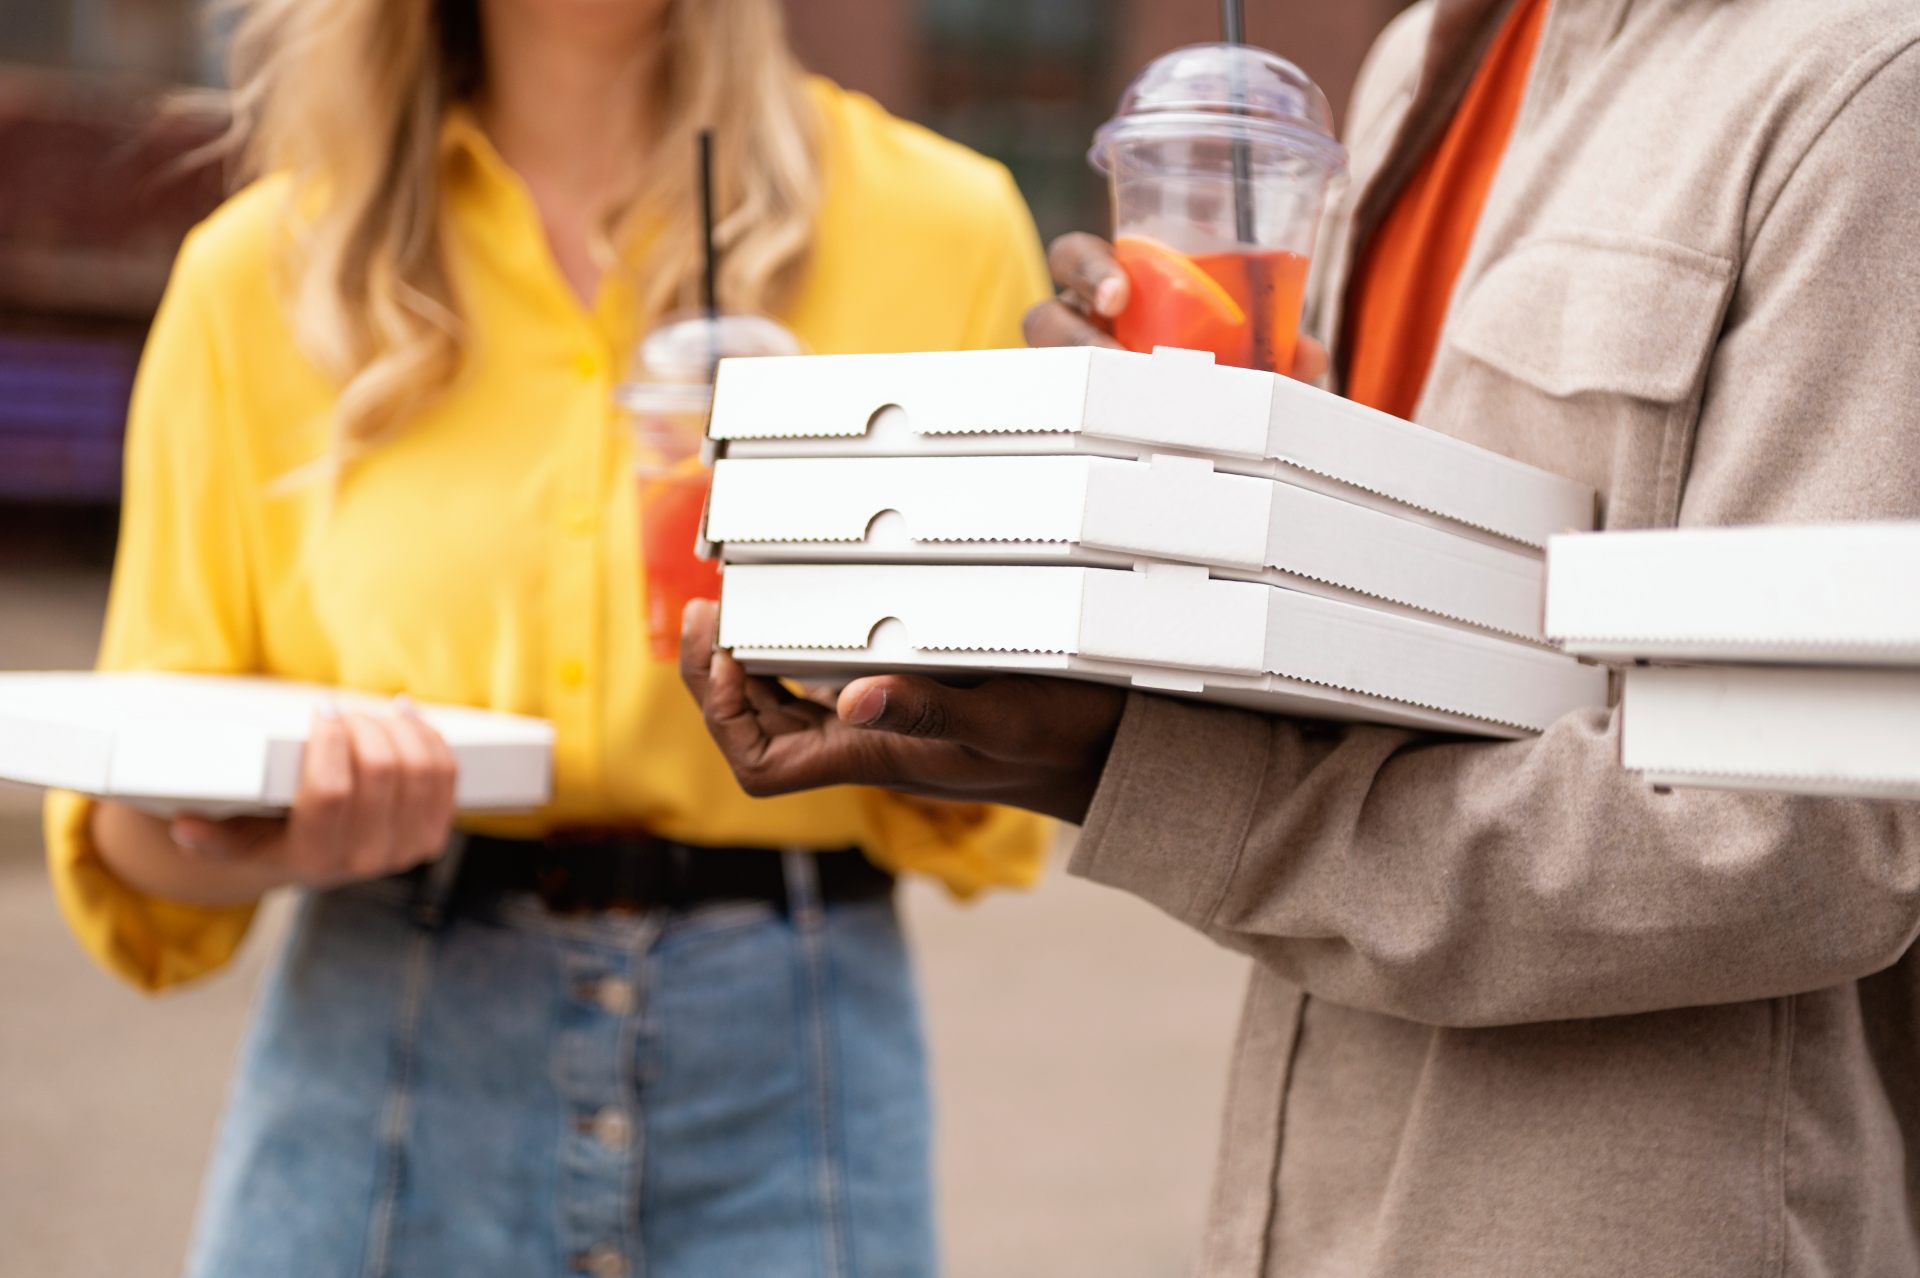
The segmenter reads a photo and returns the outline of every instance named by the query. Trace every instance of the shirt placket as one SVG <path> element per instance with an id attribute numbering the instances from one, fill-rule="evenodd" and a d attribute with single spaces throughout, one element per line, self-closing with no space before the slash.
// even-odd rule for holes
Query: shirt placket
<path id="1" fill-rule="evenodd" d="M 557 1231 L 567 1271 L 591 1278 L 635 1278 L 644 1271 L 638 1224 L 644 1136 L 634 1079 L 637 1035 L 646 1015 L 647 990 L 642 982 L 644 956 L 657 933 L 657 920 L 637 918 L 576 925 L 557 934 L 568 987 L 557 1025 L 553 1061 L 554 1076 L 565 1117 L 558 1162 Z"/>
<path id="2" fill-rule="evenodd" d="M 600 790 L 604 763 L 601 729 L 607 673 L 602 628 L 607 560 L 606 508 L 613 384 L 618 369 L 609 332 L 621 298 L 608 288 L 593 311 L 582 305 L 550 254 L 540 214 L 530 193 L 475 126 L 463 118 L 453 132 L 453 144 L 471 167 L 464 172 L 485 232 L 481 241 L 552 335 L 534 356 L 544 386 L 553 387 L 547 420 L 524 423 L 527 430 L 542 436 L 554 482 L 548 519 L 541 531 L 547 547 L 544 563 L 545 615 L 542 620 L 544 713 L 557 729 L 552 768 L 572 792 Z"/>
<path id="3" fill-rule="evenodd" d="M 600 785 L 599 719 L 603 698 L 594 694 L 606 678 L 601 622 L 604 597 L 606 514 L 604 502 L 613 365 L 606 341 L 582 325 L 573 350 L 564 355 L 567 408 L 555 440 L 557 456 L 554 523 L 547 568 L 549 606 L 546 617 L 550 716 L 557 726 L 555 770 L 597 790 Z"/>

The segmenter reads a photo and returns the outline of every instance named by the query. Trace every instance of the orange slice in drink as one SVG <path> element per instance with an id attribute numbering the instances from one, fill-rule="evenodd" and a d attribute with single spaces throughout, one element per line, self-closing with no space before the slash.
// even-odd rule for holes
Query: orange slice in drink
<path id="1" fill-rule="evenodd" d="M 1235 355 L 1248 343 L 1246 311 L 1221 284 L 1184 253 L 1145 236 L 1122 236 L 1115 241 L 1116 257 L 1130 278 L 1130 301 L 1125 311 L 1113 321 L 1115 339 L 1130 350 L 1146 352 L 1159 345 L 1211 351 L 1225 362 L 1245 363 Z"/>

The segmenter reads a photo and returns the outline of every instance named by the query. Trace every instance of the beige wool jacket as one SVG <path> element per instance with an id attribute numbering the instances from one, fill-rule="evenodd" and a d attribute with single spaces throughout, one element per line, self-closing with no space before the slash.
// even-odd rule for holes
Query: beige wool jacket
<path id="1" fill-rule="evenodd" d="M 1617 715 L 1582 712 L 1527 742 L 1467 742 L 1369 726 L 1335 728 L 1140 695 L 1132 698 L 1072 865 L 1253 956 L 1203 1273 L 1371 1278 L 1711 1278 L 1920 1276 L 1920 805 L 1704 792 L 1655 793 L 1617 766 Z M 1518 122 L 1460 278 L 1418 417 L 1425 424 L 1597 486 L 1608 528 L 1920 517 L 1920 4 L 1913 0 L 1554 0 Z M 1337 335 L 1348 264 L 1454 106 L 1506 7 L 1504 0 L 1426 0 L 1384 34 L 1363 74 L 1349 131 L 1355 177 L 1324 250 L 1312 326 Z"/>

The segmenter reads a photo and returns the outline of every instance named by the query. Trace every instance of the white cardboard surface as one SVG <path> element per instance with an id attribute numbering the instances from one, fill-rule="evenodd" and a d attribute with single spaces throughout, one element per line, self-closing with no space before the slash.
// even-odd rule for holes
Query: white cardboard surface
<path id="1" fill-rule="evenodd" d="M 1654 784 L 1876 798 L 1920 799 L 1920 671 L 1701 666 L 1632 668 L 1626 672 L 1622 713 L 1622 763 Z"/>
<path id="2" fill-rule="evenodd" d="M 332 695 L 344 706 L 388 704 L 383 699 L 279 680 L 201 675 L 50 672 L 0 674 L 0 778 L 158 807 L 218 815 L 288 809 L 297 790 L 302 751 L 318 701 Z M 456 805 L 465 812 L 537 809 L 549 799 L 553 730 L 546 721 L 461 707 L 421 705 L 423 717 L 446 738 L 459 763 Z"/>
<path id="3" fill-rule="evenodd" d="M 810 676 L 870 673 L 883 670 L 1018 671 L 1067 674 L 1321 718 L 1355 719 L 1499 736 L 1537 731 L 1569 711 L 1606 702 L 1605 671 L 1529 645 L 1285 589 L 1208 577 L 1203 567 L 1152 563 L 1134 571 L 1082 567 L 735 564 L 724 573 L 719 642 L 757 672 Z"/>
<path id="4" fill-rule="evenodd" d="M 1595 500 L 1592 489 L 1281 376 L 1217 365 L 1207 353 L 1162 348 L 1150 356 L 1096 348 L 757 358 L 721 362 L 709 436 L 730 457 L 1082 454 L 1140 458 L 1166 452 L 1209 458 L 1221 469 L 1277 477 L 1361 501 L 1389 502 L 1401 517 L 1443 520 L 1538 548 L 1554 533 L 1593 527 Z"/>
<path id="5" fill-rule="evenodd" d="M 1513 636 L 1539 640 L 1545 575 L 1539 555 L 1412 522 L 1281 481 L 1216 471 L 1206 460 L 1160 454 L 1147 461 L 1082 456 L 722 459 L 716 465 L 705 533 L 729 562 L 880 562 L 1072 563 L 1094 566 L 1129 566 L 1143 558 L 1204 564 L 1216 575 L 1263 581 L 1336 597 L 1380 601 Z"/>
<path id="6" fill-rule="evenodd" d="M 1623 532 L 1555 538 L 1549 548 L 1546 630 L 1569 651 L 1610 660 L 1656 660 L 1886 666 L 1920 664 L 1920 523 L 1857 523 Z"/>

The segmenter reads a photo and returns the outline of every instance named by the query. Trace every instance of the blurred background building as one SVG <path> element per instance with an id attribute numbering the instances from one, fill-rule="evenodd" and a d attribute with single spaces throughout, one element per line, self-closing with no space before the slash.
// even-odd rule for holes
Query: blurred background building
<path id="1" fill-rule="evenodd" d="M 168 91 L 181 85 L 218 83 L 222 49 L 197 0 L 35 0 L 0 6 L 0 501 L 110 506 L 117 492 L 119 429 L 138 348 L 180 236 L 222 196 L 218 171 L 184 162 L 213 130 L 160 108 Z M 1089 137 L 1132 72 L 1152 56 L 1179 44 L 1218 38 L 1218 6 L 1206 0 L 789 0 L 794 38 L 809 66 L 1010 164 L 1046 236 L 1103 222 L 1102 191 L 1083 160 Z M 1338 5 L 1255 0 L 1247 6 L 1250 37 L 1302 63 L 1341 108 L 1366 46 L 1402 0 L 1352 0 Z"/>
<path id="2" fill-rule="evenodd" d="M 1135 900 L 1054 874 L 1040 891 L 961 910 L 920 884 L 905 892 L 935 1058 L 945 1249 L 954 1278 L 1036 1278 L 1085 1273 L 1134 1278 L 1182 1272 L 1198 1235 L 1243 964 Z M 223 196 L 218 171 L 181 163 L 218 130 L 160 109 L 172 89 L 218 83 L 222 42 L 202 26 L 202 0 L 0 0 L 0 669 L 86 666 L 94 656 L 114 529 L 122 419 L 139 349 L 181 236 Z M 66 1278 L 176 1272 L 199 1175 L 250 993 L 285 918 L 280 901 L 233 969 L 179 997 L 151 1004 L 92 969 L 59 922 L 40 864 L 36 793 L 0 785 L 0 1273 Z M 788 0 L 796 42 L 809 65 L 1010 164 L 1047 235 L 1105 224 L 1104 195 L 1083 159 L 1090 135 L 1134 70 L 1162 50 L 1217 36 L 1214 0 Z M 1251 38 L 1296 60 L 1320 82 L 1340 113 L 1365 48 L 1402 0 L 1246 0 Z"/>

